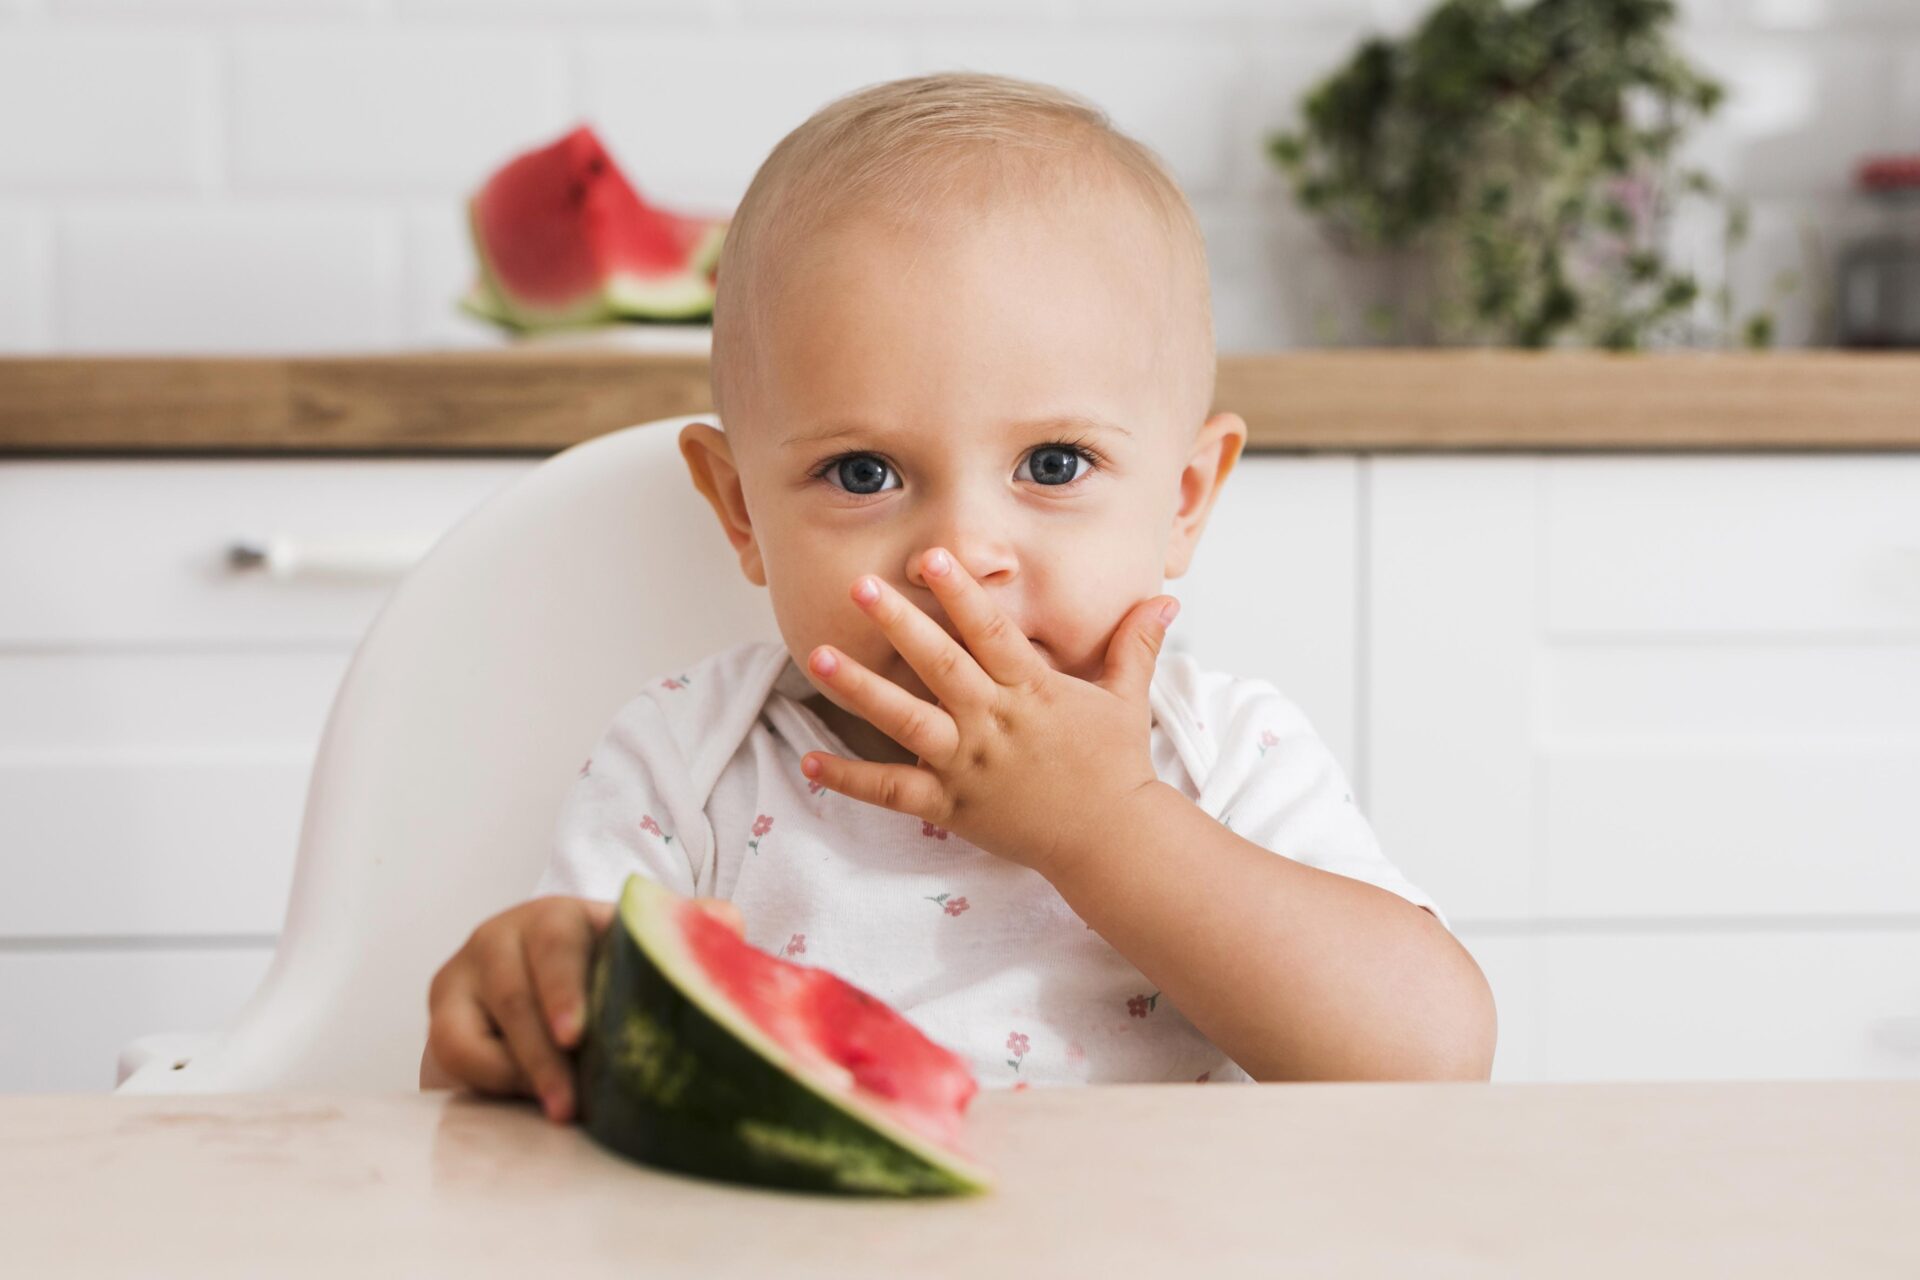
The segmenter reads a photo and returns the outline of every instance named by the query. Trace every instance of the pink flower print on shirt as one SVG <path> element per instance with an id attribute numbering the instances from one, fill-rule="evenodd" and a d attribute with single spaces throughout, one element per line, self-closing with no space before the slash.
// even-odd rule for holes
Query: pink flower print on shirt
<path id="1" fill-rule="evenodd" d="M 1008 1051 L 1015 1056 L 1008 1060 L 1008 1065 L 1018 1071 L 1022 1061 L 1028 1052 L 1029 1046 L 1028 1037 L 1024 1034 L 1016 1032 L 1010 1032 L 1006 1045 Z"/>
<path id="2" fill-rule="evenodd" d="M 691 680 L 683 674 L 676 677 L 669 677 L 662 679 L 661 684 L 666 689 L 676 691 L 687 687 Z"/>
<path id="3" fill-rule="evenodd" d="M 671 844 L 674 837 L 663 832 L 654 817 L 650 814 L 645 814 L 639 825 L 642 830 L 661 839 L 666 843 Z"/>
<path id="4" fill-rule="evenodd" d="M 774 820 L 771 816 L 764 814 L 757 815 L 752 827 L 752 837 L 748 843 L 748 849 L 756 854 L 762 838 L 769 832 L 773 824 Z"/>
<path id="5" fill-rule="evenodd" d="M 1150 995 L 1136 995 L 1128 999 L 1128 1009 L 1130 1017 L 1145 1018 L 1155 1007 L 1160 993 L 1156 991 Z"/>
<path id="6" fill-rule="evenodd" d="M 953 896 L 947 893 L 934 896 L 925 896 L 925 900 L 933 901 L 942 905 L 946 914 L 957 917 L 968 909 L 970 904 L 964 896 Z"/>
<path id="7" fill-rule="evenodd" d="M 790 939 L 783 949 L 782 954 L 786 956 L 794 956 L 806 953 L 806 941 L 804 933 L 796 933 L 791 935 Z"/>
<path id="8" fill-rule="evenodd" d="M 1030 1089 L 1030 1083 L 1023 1080 L 1015 1083 L 1011 1089 L 1015 1092 Z"/>
<path id="9" fill-rule="evenodd" d="M 1259 755 L 1263 757 L 1267 750 L 1279 744 L 1280 740 L 1271 730 L 1262 730 L 1259 742 Z"/>
<path id="10" fill-rule="evenodd" d="M 583 762 L 578 772 L 578 776 L 585 777 L 590 774 L 591 759 L 590 757 Z"/>
<path id="11" fill-rule="evenodd" d="M 817 795 L 826 789 L 825 784 L 817 779 L 807 779 L 807 788 L 810 794 Z"/>
<path id="12" fill-rule="evenodd" d="M 1083 1061 L 1086 1056 L 1084 1047 L 1077 1041 L 1068 1043 L 1065 1053 L 1067 1061 L 1077 1063 Z"/>
<path id="13" fill-rule="evenodd" d="M 944 841 L 950 836 L 949 830 L 938 826 L 930 821 L 923 820 L 921 832 L 923 836 Z"/>

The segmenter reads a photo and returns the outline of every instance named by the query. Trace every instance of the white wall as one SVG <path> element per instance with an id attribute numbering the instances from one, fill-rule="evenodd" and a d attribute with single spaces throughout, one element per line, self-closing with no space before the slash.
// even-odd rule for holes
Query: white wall
<path id="1" fill-rule="evenodd" d="M 669 206 L 730 210 L 768 146 L 826 99 L 869 81 L 965 66 L 1045 79 L 1088 93 L 1171 162 L 1209 232 L 1223 349 L 1313 344 L 1316 309 L 1339 298 L 1336 271 L 1261 152 L 1262 131 L 1285 121 L 1304 87 L 1343 57 L 1367 27 L 1402 28 L 1420 0 L 924 0 L 0 0 L 0 351 L 353 349 L 494 342 L 489 332 L 452 311 L 470 272 L 459 199 L 498 162 L 584 118 L 597 123 L 642 191 Z M 1734 99 L 1697 150 L 1756 203 L 1756 242 L 1738 273 L 1750 298 L 1780 269 L 1801 264 L 1801 224 L 1822 228 L 1830 250 L 1853 162 L 1863 151 L 1920 147 L 1920 4 L 1907 0 L 1683 0 L 1686 47 L 1733 86 Z M 1783 341 L 1818 340 L 1814 295 L 1805 291 L 1783 310 Z M 1713 238 L 1683 228 L 1712 274 Z"/>

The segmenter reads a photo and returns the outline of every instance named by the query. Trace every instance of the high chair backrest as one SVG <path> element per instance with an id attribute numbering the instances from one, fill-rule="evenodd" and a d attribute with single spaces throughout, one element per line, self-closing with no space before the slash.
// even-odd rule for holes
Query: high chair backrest
<path id="1" fill-rule="evenodd" d="M 604 434 L 549 459 L 462 519 L 400 583 L 363 639 L 335 698 L 311 777 L 287 918 L 268 975 L 234 1024 L 157 1082 L 143 1071 L 141 1088 L 200 1092 L 263 1089 L 409 1090 L 416 1086 L 431 976 L 485 917 L 528 897 L 545 863 L 560 802 L 608 721 L 645 681 L 740 640 L 779 638 L 766 593 L 747 582 L 710 508 L 693 486 L 676 444 L 683 424 L 718 419 L 696 414 Z"/>

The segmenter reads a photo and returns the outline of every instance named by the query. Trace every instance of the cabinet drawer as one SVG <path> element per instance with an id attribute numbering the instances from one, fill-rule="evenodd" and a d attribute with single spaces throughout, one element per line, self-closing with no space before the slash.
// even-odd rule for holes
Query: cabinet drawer
<path id="1" fill-rule="evenodd" d="M 1548 936 L 1524 940 L 1531 967 L 1533 1005 L 1510 1031 L 1528 1042 L 1513 1048 L 1541 1080 L 1920 1078 L 1920 929 L 1848 931 L 1657 932 Z"/>
<path id="2" fill-rule="evenodd" d="M 114 1086 L 118 1053 L 133 1039 L 155 1033 L 217 1030 L 237 1014 L 265 974 L 272 955 L 271 944 L 179 949 L 0 950 L 0 1023 L 10 1030 L 0 1041 L 0 1093 L 107 1091 Z"/>
<path id="3" fill-rule="evenodd" d="M 534 467 L 538 458 L 446 460 L 9 461 L 0 465 L 0 646 L 177 643 L 322 643 L 351 647 L 394 585 L 398 573 L 315 571 L 283 577 L 229 564 L 233 544 L 279 537 L 310 550 L 343 543 L 400 549 L 425 547 L 500 486 Z"/>
<path id="4" fill-rule="evenodd" d="M 1553 459 L 1542 470 L 1545 631 L 1551 635 L 1920 637 L 1920 456 L 1650 457 Z"/>
<path id="5" fill-rule="evenodd" d="M 1920 554 L 1920 457 L 1390 458 L 1371 464 L 1369 804 L 1386 849 L 1457 921 L 1920 915 L 1920 800 L 1909 780 L 1920 776 Z"/>
<path id="6" fill-rule="evenodd" d="M 283 920 L 309 770 L 331 700 L 350 658 L 343 652 L 84 653 L 0 654 L 0 844 L 5 856 L 0 905 L 0 938 L 271 934 Z"/>

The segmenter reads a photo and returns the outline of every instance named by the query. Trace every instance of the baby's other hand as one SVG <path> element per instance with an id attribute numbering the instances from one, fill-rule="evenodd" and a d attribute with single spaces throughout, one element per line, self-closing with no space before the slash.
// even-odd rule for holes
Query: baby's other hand
<path id="1" fill-rule="evenodd" d="M 484 1094 L 537 1096 L 549 1118 L 562 1124 L 574 1118 L 572 1072 L 566 1056 L 578 1043 L 584 1018 L 587 975 L 595 943 L 613 921 L 615 903 L 552 895 L 517 905 L 483 922 L 434 976 L 429 991 L 429 1035 L 419 1074 L 422 1089 L 466 1086 Z M 692 900 L 741 933 L 739 910 L 722 899 Z"/>

